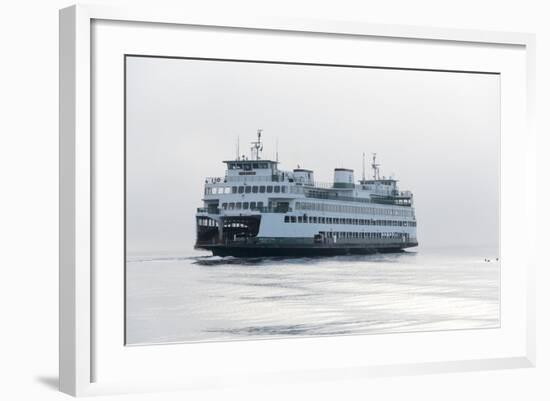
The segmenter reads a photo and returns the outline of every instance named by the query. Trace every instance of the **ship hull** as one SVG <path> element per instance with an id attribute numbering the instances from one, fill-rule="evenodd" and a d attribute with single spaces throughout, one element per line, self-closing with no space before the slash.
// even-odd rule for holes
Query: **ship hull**
<path id="1" fill-rule="evenodd" d="M 342 244 L 338 245 L 314 244 L 309 245 L 303 244 L 290 245 L 290 244 L 273 245 L 243 244 L 221 244 L 197 245 L 196 248 L 211 251 L 214 256 L 255 257 L 306 257 L 325 256 L 348 255 L 360 255 L 378 253 L 393 253 L 402 252 L 404 249 L 417 246 L 417 243 L 389 243 L 385 244 Z"/>

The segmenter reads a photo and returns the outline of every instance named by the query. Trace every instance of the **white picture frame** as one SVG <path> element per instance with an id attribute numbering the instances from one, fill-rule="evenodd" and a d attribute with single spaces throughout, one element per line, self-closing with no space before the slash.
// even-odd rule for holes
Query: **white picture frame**
<path id="1" fill-rule="evenodd" d="M 187 15 L 184 10 L 169 12 L 154 8 L 113 8 L 106 6 L 79 5 L 60 10 L 60 364 L 60 390 L 73 395 L 85 395 L 149 390 L 192 389 L 245 383 L 249 379 L 271 382 L 294 380 L 320 380 L 374 376 L 535 366 L 535 262 L 533 256 L 535 225 L 535 135 L 532 125 L 534 94 L 534 36 L 529 34 L 381 25 L 353 22 L 276 19 L 233 20 L 214 16 Z M 413 347 L 396 348 L 398 356 L 388 356 L 385 336 L 361 336 L 334 338 L 260 341 L 225 344 L 201 344 L 192 348 L 174 345 L 125 349 L 120 333 L 123 322 L 119 320 L 122 306 L 114 292 L 123 290 L 116 277 L 106 289 L 106 274 L 97 275 L 96 269 L 113 253 L 97 253 L 94 244 L 101 240 L 102 212 L 95 203 L 96 179 L 97 157 L 109 144 L 96 144 L 93 137 L 95 122 L 93 97 L 97 90 L 92 84 L 93 69 L 98 67 L 94 55 L 106 41 L 92 41 L 94 26 L 98 21 L 121 22 L 135 24 L 114 28 L 118 36 L 109 50 L 115 59 L 121 50 L 115 46 L 129 42 L 132 35 L 119 34 L 121 30 L 134 29 L 136 34 L 148 24 L 163 27 L 149 36 L 150 42 L 141 46 L 155 46 L 155 41 L 172 34 L 169 29 L 188 26 L 220 30 L 242 30 L 252 35 L 258 32 L 278 34 L 336 37 L 343 41 L 364 38 L 374 38 L 440 46 L 441 50 L 451 44 L 457 52 L 478 48 L 481 57 L 488 48 L 512 50 L 501 59 L 489 55 L 485 61 L 468 61 L 475 70 L 476 62 L 494 66 L 496 72 L 511 59 L 515 63 L 504 74 L 503 111 L 510 112 L 503 121 L 503 131 L 508 133 L 502 147 L 502 198 L 507 202 L 500 207 L 504 231 L 501 243 L 504 251 L 503 262 L 515 267 L 502 276 L 503 316 L 502 327 L 495 330 L 391 335 L 393 344 L 405 338 Z M 451 342 L 458 345 L 454 354 L 422 358 L 422 345 L 433 344 L 443 347 Z M 335 351 L 348 347 L 367 350 L 369 346 L 381 349 L 380 354 L 370 353 L 369 361 L 361 352 L 345 356 Z M 259 353 L 270 355 L 272 363 L 251 371 L 246 365 Z M 199 360 L 204 357 L 231 360 L 210 373 L 210 367 L 200 366 Z M 452 57 L 436 65 L 438 69 L 463 70 L 465 65 L 453 66 Z M 514 250 L 506 246 L 515 240 L 514 230 L 525 234 Z M 289 352 L 302 356 L 290 365 L 287 358 L 276 358 Z M 106 299 L 115 305 L 113 315 L 103 314 Z M 512 191 L 512 182 L 525 182 L 524 191 Z M 182 354 L 195 364 L 180 367 Z M 146 366 L 166 365 L 166 369 L 147 370 Z M 460 344 L 472 344 L 467 353 Z M 320 350 L 325 350 L 322 360 L 316 358 Z M 419 68 L 426 68 L 420 55 Z M 516 208 L 516 219 L 508 212 Z M 106 372 L 106 361 L 113 369 Z M 512 156 L 521 163 L 513 165 Z M 182 369 L 171 375 L 168 370 Z M 103 301 L 97 301 L 99 289 Z M 407 348 L 416 348 L 416 354 Z"/>

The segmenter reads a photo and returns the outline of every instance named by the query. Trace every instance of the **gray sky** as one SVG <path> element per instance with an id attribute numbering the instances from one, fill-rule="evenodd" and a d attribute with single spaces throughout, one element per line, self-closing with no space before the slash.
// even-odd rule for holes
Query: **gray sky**
<path id="1" fill-rule="evenodd" d="M 418 224 L 418 236 L 421 246 L 494 245 L 498 243 L 500 102 L 499 77 L 494 75 L 247 63 L 129 57 L 127 63 L 127 244 L 129 253 L 185 252 L 192 248 L 195 234 L 194 210 L 202 205 L 204 176 L 223 176 L 225 165 L 220 161 L 235 158 L 236 137 L 240 137 L 242 153 L 247 150 L 258 128 L 264 129 L 264 158 L 272 158 L 278 138 L 280 167 L 289 170 L 298 166 L 314 169 L 316 181 L 332 182 L 333 167 L 354 168 L 356 179 L 360 179 L 362 152 L 378 154 L 382 175 L 393 175 L 399 180 L 400 190 L 413 190 Z"/>

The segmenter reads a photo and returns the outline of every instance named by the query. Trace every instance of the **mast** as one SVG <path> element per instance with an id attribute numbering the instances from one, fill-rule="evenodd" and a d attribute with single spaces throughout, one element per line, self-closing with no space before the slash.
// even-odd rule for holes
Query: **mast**
<path id="1" fill-rule="evenodd" d="M 263 130 L 258 128 L 257 133 L 257 141 L 254 141 L 250 143 L 252 144 L 251 151 L 251 159 L 254 160 L 260 160 L 260 153 L 263 149 L 263 145 L 261 141 L 261 135 Z"/>
<path id="2" fill-rule="evenodd" d="M 362 180 L 364 183 L 365 179 L 365 152 L 363 152 L 362 157 Z"/>
<path id="3" fill-rule="evenodd" d="M 373 179 L 375 180 L 379 180 L 379 168 L 380 164 L 377 164 L 376 161 L 376 153 L 373 153 L 373 160 L 371 166 L 373 169 Z"/>

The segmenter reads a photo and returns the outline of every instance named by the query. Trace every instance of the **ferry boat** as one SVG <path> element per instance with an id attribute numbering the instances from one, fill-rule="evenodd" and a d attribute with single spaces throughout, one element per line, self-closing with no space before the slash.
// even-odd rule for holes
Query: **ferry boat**
<path id="1" fill-rule="evenodd" d="M 365 157 L 363 153 L 363 177 L 357 183 L 354 179 L 354 170 L 345 168 L 334 168 L 334 183 L 319 183 L 314 180 L 314 171 L 303 168 L 296 168 L 291 171 L 279 170 L 278 153 L 274 160 L 262 159 L 262 131 L 258 129 L 256 141 L 252 142 L 250 157 L 240 156 L 237 145 L 237 158 L 225 161 L 226 167 L 225 177 L 209 177 L 205 179 L 203 206 L 197 209 L 196 217 L 197 233 L 195 248 L 211 251 L 213 255 L 246 257 L 271 256 L 305 256 L 359 254 L 382 252 L 399 252 L 406 248 L 417 246 L 416 228 L 417 224 L 413 204 L 413 194 L 409 191 L 399 191 L 396 179 L 380 177 L 380 170 L 374 153 L 372 163 L 373 175 L 371 179 L 365 179 Z"/>

